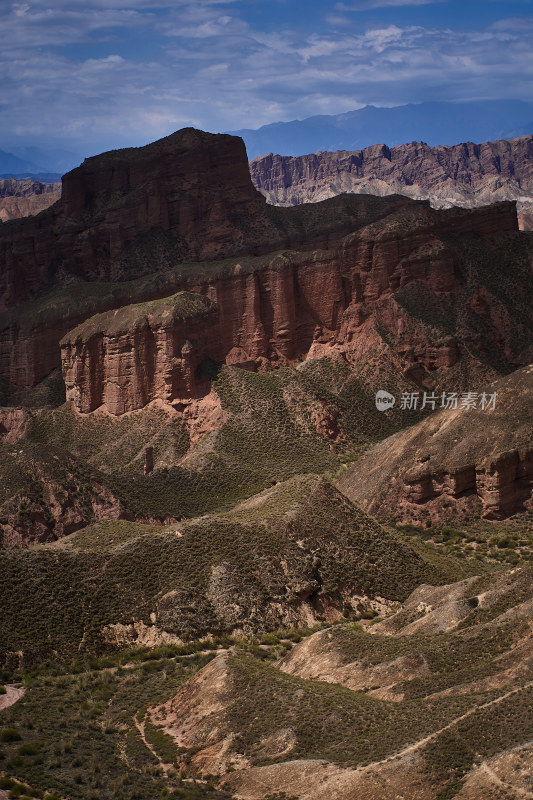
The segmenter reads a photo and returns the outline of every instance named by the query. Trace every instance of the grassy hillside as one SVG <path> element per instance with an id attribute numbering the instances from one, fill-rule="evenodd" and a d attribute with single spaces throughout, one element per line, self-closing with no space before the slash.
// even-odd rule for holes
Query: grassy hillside
<path id="1" fill-rule="evenodd" d="M 418 583 L 446 581 L 452 572 L 456 579 L 479 567 L 475 562 L 440 560 L 432 548 L 416 552 L 345 499 L 328 482 L 316 476 L 297 477 L 273 487 L 229 512 L 162 527 L 118 520 L 96 523 L 58 542 L 36 548 L 0 550 L 0 604 L 4 611 L 4 622 L 0 629 L 0 661 L 9 673 L 19 666 L 20 657 L 25 668 L 33 667 L 55 654 L 66 661 L 100 652 L 114 643 L 113 624 L 130 625 L 137 621 L 153 626 L 156 635 L 167 633 L 188 641 L 210 633 L 226 633 L 241 629 L 247 633 L 305 624 L 308 619 L 322 620 L 341 615 L 356 616 L 361 598 L 378 596 L 401 601 Z M 32 597 L 30 614 L 26 598 Z"/>

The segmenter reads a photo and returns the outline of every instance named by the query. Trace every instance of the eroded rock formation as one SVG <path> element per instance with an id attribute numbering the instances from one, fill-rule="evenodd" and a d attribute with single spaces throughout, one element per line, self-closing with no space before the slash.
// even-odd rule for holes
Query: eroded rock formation
<path id="1" fill-rule="evenodd" d="M 209 385 L 201 366 L 216 362 L 260 369 L 267 363 L 291 363 L 298 359 L 337 354 L 354 363 L 376 343 L 375 318 L 398 337 L 397 350 L 403 360 L 406 372 L 415 379 L 428 371 L 451 368 L 460 357 L 460 347 L 455 336 L 442 336 L 431 342 L 422 327 L 415 336 L 407 314 L 394 299 L 395 291 L 421 281 L 433 297 L 449 297 L 463 285 L 455 270 L 457 255 L 442 239 L 466 231 L 484 236 L 492 229 L 512 231 L 517 222 L 512 205 L 503 205 L 476 212 L 449 212 L 440 216 L 425 204 L 406 204 L 382 222 L 367 226 L 343 238 L 339 246 L 328 251 L 296 252 L 287 251 L 265 258 L 236 262 L 224 277 L 196 276 L 182 286 L 198 294 L 179 295 L 151 303 L 149 313 L 139 304 L 97 316 L 83 323 L 62 340 L 63 372 L 69 397 L 81 412 L 89 412 L 103 404 L 114 415 L 142 407 L 154 399 L 178 403 L 208 394 Z M 174 313 L 176 298 L 187 297 L 196 318 L 180 317 Z M 205 296 L 211 303 L 209 312 L 197 317 L 197 305 Z"/>
<path id="2" fill-rule="evenodd" d="M 224 265 L 209 266 L 211 260 L 255 256 L 286 248 L 296 250 L 332 247 L 348 232 L 386 215 L 404 204 L 403 198 L 390 198 L 379 205 L 340 203 L 304 215 L 268 206 L 251 182 L 244 144 L 239 138 L 186 129 L 146 147 L 112 152 L 86 160 L 81 166 L 64 176 L 62 199 L 37 217 L 13 221 L 0 226 L 0 265 L 3 277 L 0 299 L 0 376 L 15 386 L 33 386 L 59 364 L 59 339 L 90 315 L 133 302 L 155 299 L 189 288 L 203 275 L 224 274 Z"/>
<path id="3" fill-rule="evenodd" d="M 22 180 L 10 179 L 2 179 L 0 183 L 0 221 L 4 222 L 10 220 L 35 215 L 46 209 L 56 202 L 61 196 L 61 183 L 46 184 L 29 179 Z"/>
<path id="4" fill-rule="evenodd" d="M 209 318 L 213 310 L 209 300 L 198 295 L 180 293 L 164 300 L 123 307 L 91 318 L 74 330 L 62 341 L 63 367 L 68 399 L 73 400 L 80 412 L 90 412 L 103 405 L 113 414 L 119 414 L 143 407 L 156 398 L 169 401 L 177 397 L 195 397 L 203 388 L 205 395 L 209 391 L 207 375 L 202 376 L 201 369 L 209 339 Z"/>
<path id="5" fill-rule="evenodd" d="M 398 193 L 417 199 L 429 199 L 434 208 L 448 208 L 454 205 L 469 208 L 498 201 L 517 199 L 522 229 L 530 230 L 533 207 L 533 135 L 520 138 L 475 144 L 470 142 L 451 146 L 430 147 L 421 141 L 389 148 L 385 145 L 375 145 L 359 151 L 322 152 L 295 157 L 270 154 L 254 159 L 250 165 L 252 177 L 255 185 L 272 204 L 286 205 L 315 202 L 346 192 L 365 193 L 380 195 Z"/>
<path id="6" fill-rule="evenodd" d="M 399 196 L 379 197 L 345 195 L 317 204 L 288 208 L 270 207 L 252 185 L 241 139 L 186 129 L 146 147 L 113 152 L 89 159 L 64 177 L 61 201 L 35 218 L 11 222 L 0 227 L 0 259 L 5 275 L 0 323 L 0 376 L 13 387 L 32 387 L 60 364 L 59 340 L 81 325 L 64 352 L 64 369 L 70 395 L 85 412 L 103 404 L 117 414 L 155 399 L 172 401 L 202 396 L 210 389 L 207 381 L 197 375 L 203 359 L 262 368 L 267 360 L 276 364 L 337 353 L 354 363 L 387 340 L 401 372 L 422 386 L 429 373 L 450 370 L 466 350 L 491 365 L 494 351 L 506 369 L 528 362 L 519 345 L 529 339 L 529 315 L 522 312 L 524 280 L 531 280 L 527 246 L 518 261 L 512 259 L 504 298 L 486 264 L 479 262 L 478 251 L 505 270 L 518 237 L 515 203 L 502 203 L 480 209 L 435 211 L 428 204 Z M 194 329 L 187 339 L 196 341 L 194 354 L 178 354 L 157 338 L 166 325 L 135 322 L 134 331 L 125 330 L 136 314 L 113 317 L 129 321 L 120 332 L 103 321 L 100 340 L 82 326 L 86 319 L 119 307 L 167 298 L 184 291 L 204 296 L 214 305 L 201 331 Z M 435 327 L 426 310 L 437 304 L 443 323 Z M 182 359 L 183 379 L 177 379 L 173 359 Z M 475 248 L 474 256 L 462 257 L 465 244 Z M 155 351 L 157 378 L 151 378 L 152 362 Z M 485 314 L 481 336 L 478 321 Z"/>
<path id="7" fill-rule="evenodd" d="M 340 481 L 340 487 L 349 497 L 380 518 L 394 517 L 403 523 L 465 518 L 475 512 L 488 519 L 501 519 L 533 507 L 533 366 L 528 366 L 494 384 L 490 391 L 496 395 L 494 409 L 480 408 L 443 410 L 418 424 L 381 442 L 353 466 Z"/>

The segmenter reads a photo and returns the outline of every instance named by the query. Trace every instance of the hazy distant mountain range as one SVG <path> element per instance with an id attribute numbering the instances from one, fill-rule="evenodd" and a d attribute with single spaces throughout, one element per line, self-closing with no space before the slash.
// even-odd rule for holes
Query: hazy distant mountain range
<path id="1" fill-rule="evenodd" d="M 533 103 L 513 100 L 498 100 L 456 103 L 448 102 L 428 102 L 385 108 L 367 106 L 359 110 L 336 115 L 319 115 L 304 119 L 265 125 L 256 130 L 246 129 L 231 132 L 244 138 L 249 159 L 272 152 L 281 155 L 300 155 L 326 150 L 357 150 L 378 143 L 384 143 L 391 147 L 411 141 L 423 141 L 430 145 L 450 145 L 467 141 L 480 142 L 520 137 L 533 133 Z"/>
<path id="2" fill-rule="evenodd" d="M 468 141 L 481 142 L 513 138 L 533 134 L 533 103 L 516 100 L 497 100 L 456 103 L 450 102 L 428 102 L 385 108 L 371 106 L 337 115 L 319 115 L 300 120 L 277 122 L 254 129 L 242 129 L 229 132 L 244 138 L 249 160 L 271 152 L 281 155 L 303 155 L 320 151 L 357 150 L 374 144 L 383 143 L 390 147 L 414 141 L 424 142 L 431 146 L 450 145 Z M 79 165 L 87 154 L 71 152 L 59 147 L 24 146 L 5 142 L 0 145 L 0 178 L 29 178 L 50 183 L 58 181 L 64 173 Z"/>
<path id="3" fill-rule="evenodd" d="M 82 155 L 60 149 L 43 150 L 37 147 L 5 145 L 9 149 L 0 149 L 0 178 L 37 178 L 43 182 L 50 183 L 58 181 L 63 174 L 81 163 L 84 157 Z"/>

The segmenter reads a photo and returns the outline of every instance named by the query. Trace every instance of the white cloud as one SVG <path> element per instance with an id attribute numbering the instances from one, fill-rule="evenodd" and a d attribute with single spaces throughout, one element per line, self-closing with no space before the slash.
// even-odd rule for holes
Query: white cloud
<path id="1" fill-rule="evenodd" d="M 271 122 L 353 110 L 365 104 L 394 105 L 431 99 L 449 100 L 512 97 L 529 99 L 533 68 L 531 45 L 531 21 L 507 19 L 484 29 L 461 31 L 417 26 L 375 25 L 364 30 L 353 16 L 330 14 L 339 31 L 324 27 L 304 32 L 287 27 L 259 32 L 244 15 L 242 4 L 207 0 L 194 3 L 182 0 L 171 3 L 142 0 L 35 0 L 0 6 L 0 26 L 3 36 L 0 60 L 2 147 L 12 136 L 31 136 L 42 141 L 63 136 L 97 149 L 145 142 L 188 124 L 219 131 L 258 126 Z M 138 53 L 126 47 L 130 35 L 149 40 L 151 47 Z M 85 57 L 72 51 L 81 43 Z M 96 40 L 100 50 L 90 50 Z"/>

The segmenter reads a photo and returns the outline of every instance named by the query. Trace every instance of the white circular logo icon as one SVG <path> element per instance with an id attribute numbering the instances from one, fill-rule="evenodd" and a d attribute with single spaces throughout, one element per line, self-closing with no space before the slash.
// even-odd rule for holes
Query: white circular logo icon
<path id="1" fill-rule="evenodd" d="M 375 402 L 376 408 L 380 411 L 385 411 L 394 407 L 396 399 L 393 395 L 388 392 L 384 390 L 379 390 L 376 394 Z"/>

